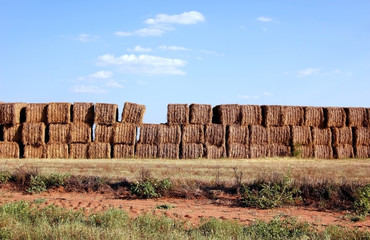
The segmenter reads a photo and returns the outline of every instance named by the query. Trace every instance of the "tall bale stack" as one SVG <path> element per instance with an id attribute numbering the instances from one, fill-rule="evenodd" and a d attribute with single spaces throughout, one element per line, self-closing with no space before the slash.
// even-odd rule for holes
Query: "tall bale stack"
<path id="1" fill-rule="evenodd" d="M 114 144 L 113 147 L 113 158 L 133 158 L 135 154 L 135 145 L 123 144 Z"/>
<path id="2" fill-rule="evenodd" d="M 282 117 L 283 125 L 288 126 L 302 126 L 304 123 L 304 108 L 300 106 L 283 106 L 282 109 Z"/>
<path id="3" fill-rule="evenodd" d="M 25 110 L 25 122 L 32 123 L 37 123 L 41 122 L 46 123 L 47 117 L 47 104 L 45 103 L 30 103 L 26 105 Z"/>
<path id="4" fill-rule="evenodd" d="M 305 107 L 305 118 L 304 116 L 305 122 L 305 126 L 318 127 L 324 127 L 325 122 L 324 111 L 322 107 Z"/>
<path id="5" fill-rule="evenodd" d="M 94 121 L 94 105 L 93 103 L 75 102 L 72 107 L 72 122 L 76 123 L 79 122 L 85 123 L 91 125 L 93 125 Z"/>
<path id="6" fill-rule="evenodd" d="M 226 157 L 226 147 L 225 143 L 226 133 L 226 126 L 222 124 L 209 124 L 205 125 L 205 141 L 206 153 L 206 157 L 210 159 L 215 159 L 223 157 Z"/>
<path id="7" fill-rule="evenodd" d="M 268 141 L 268 132 L 267 128 L 259 125 L 251 125 L 250 128 L 250 157 L 253 158 L 267 157 L 269 152 Z"/>
<path id="8" fill-rule="evenodd" d="M 193 124 L 211 124 L 212 122 L 212 109 L 211 105 L 205 104 L 191 104 L 190 107 L 190 123 Z"/>
<path id="9" fill-rule="evenodd" d="M 145 109 L 145 105 L 140 105 L 135 103 L 125 102 L 122 114 L 122 121 L 123 123 L 142 124 L 146 108 Z"/>
<path id="10" fill-rule="evenodd" d="M 308 126 L 292 126 L 292 139 L 293 153 L 297 156 L 304 158 L 311 158 L 313 155 L 312 139 L 312 135 L 311 128 Z"/>
<path id="11" fill-rule="evenodd" d="M 291 156 L 291 133 L 290 128 L 289 126 L 286 126 L 282 127 L 268 127 L 267 130 L 269 147 L 268 145 L 269 152 L 269 156 L 272 157 Z"/>
<path id="12" fill-rule="evenodd" d="M 368 127 L 355 127 L 354 135 L 355 135 L 354 139 L 355 143 L 355 153 L 356 157 L 361 158 L 370 158 L 370 128 Z"/>
<path id="13" fill-rule="evenodd" d="M 189 106 L 186 104 L 168 104 L 167 111 L 167 123 L 170 124 L 188 124 L 189 122 Z"/>
<path id="14" fill-rule="evenodd" d="M 94 121 L 97 124 L 108 124 L 110 125 L 116 123 L 118 118 L 118 106 L 117 104 L 97 103 L 95 104 Z"/>
<path id="15" fill-rule="evenodd" d="M 282 106 L 276 105 L 264 105 L 263 107 L 262 105 L 262 110 L 264 122 L 264 126 L 268 127 L 271 126 L 283 126 L 283 117 Z"/>
<path id="16" fill-rule="evenodd" d="M 163 158 L 174 159 L 178 159 L 180 155 L 181 130 L 181 126 L 179 125 L 163 125 L 163 124 L 159 126 L 158 141 L 159 145 L 158 146 L 158 157 Z"/>
<path id="17" fill-rule="evenodd" d="M 17 143 L 13 142 L 0 142 L 0 158 L 19 158 L 20 156 L 20 151 L 19 146 Z"/>
<path id="18" fill-rule="evenodd" d="M 366 108 L 345 108 L 345 110 L 347 117 L 347 126 L 352 127 L 364 127 L 368 126 L 368 117 Z"/>
<path id="19" fill-rule="evenodd" d="M 70 123 L 70 142 L 73 143 L 87 143 L 91 142 L 91 137 L 92 133 L 91 132 L 92 130 L 90 125 L 86 123 L 80 122 Z"/>
<path id="20" fill-rule="evenodd" d="M 24 148 L 24 158 L 45 158 L 46 156 L 46 146 L 45 144 L 42 144 L 38 145 L 25 145 Z"/>
<path id="21" fill-rule="evenodd" d="M 107 143 L 92 142 L 88 144 L 88 151 L 87 155 L 89 159 L 107 159 L 111 158 L 111 145 L 108 143 Z"/>
<path id="22" fill-rule="evenodd" d="M 49 143 L 47 144 L 46 145 L 46 158 L 62 158 L 64 159 L 69 157 L 68 146 L 68 144 L 59 143 L 53 144 L 54 143 Z"/>
<path id="23" fill-rule="evenodd" d="M 158 146 L 155 144 L 136 144 L 136 147 L 135 156 L 139 158 L 157 158 L 158 156 Z"/>
<path id="24" fill-rule="evenodd" d="M 22 141 L 22 124 L 16 124 L 12 125 L 6 125 L 2 126 L 2 137 L 3 141 L 8 142 L 12 142 L 21 143 Z"/>
<path id="25" fill-rule="evenodd" d="M 54 143 L 52 144 L 59 143 L 69 143 L 70 141 L 70 125 L 68 124 L 50 124 L 47 129 L 47 135 L 48 143 Z"/>
<path id="26" fill-rule="evenodd" d="M 87 159 L 88 157 L 88 150 L 89 144 L 73 143 L 72 142 L 69 146 L 69 158 L 74 159 Z"/>
<path id="27" fill-rule="evenodd" d="M 203 148 L 203 144 L 193 143 L 185 143 L 187 144 L 182 144 L 181 149 L 181 158 L 184 159 L 195 159 L 202 158 L 204 154 L 203 155 L 204 150 Z"/>
<path id="28" fill-rule="evenodd" d="M 262 125 L 262 121 L 263 119 L 262 114 L 262 110 L 260 106 L 256 105 L 241 105 L 241 125 L 247 126 L 248 125 Z"/>
<path id="29" fill-rule="evenodd" d="M 94 142 L 107 143 L 113 144 L 113 139 L 114 125 L 108 124 L 96 124 L 95 131 L 95 137 Z"/>
<path id="30" fill-rule="evenodd" d="M 331 129 L 329 128 L 320 128 L 314 127 L 312 128 L 313 146 L 314 156 L 315 158 L 324 159 L 329 159 L 333 158 L 332 140 L 332 136 Z"/>
<path id="31" fill-rule="evenodd" d="M 241 109 L 240 105 L 236 104 L 225 104 L 223 105 L 218 105 L 213 108 L 213 118 L 212 122 L 218 124 L 228 125 L 233 124 L 240 124 L 241 122 Z"/>
<path id="32" fill-rule="evenodd" d="M 67 124 L 70 122 L 71 118 L 71 104 L 69 103 L 58 102 L 56 103 L 49 103 L 46 108 L 46 113 L 47 123 L 50 124 Z"/>
<path id="33" fill-rule="evenodd" d="M 326 125 L 328 127 L 342 127 L 346 126 L 346 119 L 347 119 L 345 110 L 343 108 L 335 107 L 328 107 L 324 109 L 324 114 L 327 122 Z"/>
<path id="34" fill-rule="evenodd" d="M 7 125 L 12 125 L 21 123 L 24 120 L 22 114 L 24 112 L 25 104 L 23 103 L 0 103 L 0 124 Z"/>
<path id="35" fill-rule="evenodd" d="M 113 125 L 113 157 L 116 158 L 129 158 L 134 157 L 135 146 L 136 140 L 136 136 L 137 128 L 135 124 L 127 123 L 117 123 Z"/>

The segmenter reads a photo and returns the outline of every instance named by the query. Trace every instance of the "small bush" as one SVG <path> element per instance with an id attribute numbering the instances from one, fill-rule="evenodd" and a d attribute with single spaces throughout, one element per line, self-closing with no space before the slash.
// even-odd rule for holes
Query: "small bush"
<path id="1" fill-rule="evenodd" d="M 358 189 L 355 195 L 354 208 L 355 211 L 358 215 L 366 217 L 370 212 L 370 184 L 365 185 L 365 186 Z"/>
<path id="2" fill-rule="evenodd" d="M 11 178 L 11 173 L 8 171 L 0 171 L 0 184 L 3 184 L 8 182 Z"/>
<path id="3" fill-rule="evenodd" d="M 31 176 L 30 181 L 30 185 L 28 189 L 26 191 L 29 193 L 39 193 L 47 190 L 46 185 L 46 183 L 44 181 L 42 176 L 41 175 L 37 175 L 35 176 Z"/>
<path id="4" fill-rule="evenodd" d="M 131 193 L 140 197 L 147 198 L 156 198 L 160 197 L 168 190 L 172 188 L 172 182 L 168 179 L 159 180 L 152 178 L 148 178 L 142 181 L 137 181 L 132 184 L 130 188 Z"/>

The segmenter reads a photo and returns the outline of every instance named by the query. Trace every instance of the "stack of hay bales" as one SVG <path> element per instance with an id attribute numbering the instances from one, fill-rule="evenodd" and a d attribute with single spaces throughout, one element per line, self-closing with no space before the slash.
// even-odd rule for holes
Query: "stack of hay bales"
<path id="1" fill-rule="evenodd" d="M 181 125 L 177 124 L 170 125 L 166 124 L 161 124 L 163 125 L 159 125 L 158 140 L 158 157 L 160 158 L 179 159 L 180 155 L 181 130 Z"/>
<path id="2" fill-rule="evenodd" d="M 220 124 L 208 124 L 206 125 L 205 126 L 205 133 L 204 135 L 205 139 L 205 143 L 206 157 L 209 159 L 218 159 L 227 156 L 226 151 L 225 138 L 226 140 L 226 125 Z"/>
<path id="3" fill-rule="evenodd" d="M 227 128 L 227 147 L 228 157 L 233 158 L 249 158 L 250 156 L 249 143 L 249 128 L 248 126 L 238 125 L 229 125 Z"/>
<path id="4" fill-rule="evenodd" d="M 203 146 L 204 142 L 204 125 L 202 124 L 190 124 L 186 125 L 183 125 L 182 130 L 181 154 L 182 159 L 193 159 L 202 158 L 204 154 Z"/>
<path id="5" fill-rule="evenodd" d="M 140 133 L 139 140 L 136 146 L 135 156 L 139 158 L 157 158 L 158 156 L 158 139 L 160 124 L 142 124 L 140 127 Z"/>
<path id="6" fill-rule="evenodd" d="M 354 130 L 355 136 L 355 147 L 356 157 L 361 158 L 370 158 L 370 128 L 368 127 L 355 127 L 355 132 Z"/>

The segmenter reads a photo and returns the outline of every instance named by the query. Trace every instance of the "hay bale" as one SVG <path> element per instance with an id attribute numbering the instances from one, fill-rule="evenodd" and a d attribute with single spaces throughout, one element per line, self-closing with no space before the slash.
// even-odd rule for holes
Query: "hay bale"
<path id="1" fill-rule="evenodd" d="M 135 154 L 135 145 L 125 144 L 114 144 L 113 147 L 113 158 L 133 158 Z"/>
<path id="2" fill-rule="evenodd" d="M 70 142 L 73 143 L 87 143 L 91 142 L 92 134 L 92 130 L 90 125 L 82 122 L 78 122 L 76 123 L 71 123 L 70 126 Z"/>
<path id="3" fill-rule="evenodd" d="M 212 123 L 212 109 L 211 105 L 203 104 L 191 104 L 190 107 L 190 123 L 193 124 L 208 124 Z"/>
<path id="4" fill-rule="evenodd" d="M 158 139 L 158 143 L 161 144 L 180 144 L 181 140 L 181 126 L 179 125 L 161 125 L 159 126 Z"/>
<path id="5" fill-rule="evenodd" d="M 262 106 L 262 110 L 264 122 L 264 126 L 268 127 L 269 126 L 283 126 L 283 121 L 282 106 L 276 105 L 264 105 L 266 106 Z"/>
<path id="6" fill-rule="evenodd" d="M 30 103 L 26 105 L 25 110 L 25 122 L 32 123 L 37 123 L 41 122 L 45 123 L 47 119 L 47 104 L 43 103 Z"/>
<path id="7" fill-rule="evenodd" d="M 91 125 L 93 125 L 94 121 L 94 104 L 92 103 L 79 102 L 75 102 L 72 106 L 72 122 L 76 123 L 78 122 L 82 122 Z"/>
<path id="8" fill-rule="evenodd" d="M 282 114 L 283 124 L 287 126 L 302 126 L 304 123 L 304 108 L 300 106 L 283 106 L 282 109 Z"/>
<path id="9" fill-rule="evenodd" d="M 346 126 L 346 114 L 343 108 L 335 107 L 329 107 L 324 109 L 324 114 L 326 118 L 327 123 L 326 126 L 329 127 L 342 127 Z"/>
<path id="10" fill-rule="evenodd" d="M 268 142 L 271 144 L 282 144 L 287 146 L 290 145 L 291 141 L 291 133 L 290 128 L 289 126 L 286 126 L 282 127 L 267 127 L 268 138 Z"/>
<path id="11" fill-rule="evenodd" d="M 364 127 L 368 125 L 368 117 L 366 108 L 346 108 L 345 110 L 347 117 L 347 126 L 352 127 Z"/>
<path id="12" fill-rule="evenodd" d="M 31 145 L 29 144 L 36 145 L 41 145 L 45 143 L 45 124 L 43 123 L 24 123 L 22 129 L 22 143 L 26 145 Z"/>
<path id="13" fill-rule="evenodd" d="M 168 104 L 167 111 L 167 123 L 170 124 L 188 124 L 189 122 L 189 106 L 186 104 Z"/>
<path id="14" fill-rule="evenodd" d="M 352 145 L 353 141 L 352 127 L 343 127 L 341 128 L 332 128 L 333 139 L 333 143 L 334 147 L 336 145 L 348 144 Z"/>
<path id="15" fill-rule="evenodd" d="M 98 124 L 96 124 L 95 131 L 95 135 L 94 142 L 107 143 L 113 143 L 113 139 L 114 125 Z"/>
<path id="16" fill-rule="evenodd" d="M 87 155 L 89 159 L 107 159 L 111 158 L 111 145 L 108 143 L 107 143 L 92 142 L 88 144 L 88 153 Z"/>
<path id="17" fill-rule="evenodd" d="M 182 131 L 182 142 L 187 144 L 188 143 L 194 143 L 199 144 L 204 143 L 204 126 L 202 125 L 197 125 L 194 124 L 190 125 L 184 125 Z"/>
<path id="18" fill-rule="evenodd" d="M 118 105 L 116 104 L 96 103 L 95 106 L 94 122 L 97 124 L 114 124 L 118 119 Z"/>
<path id="19" fill-rule="evenodd" d="M 158 149 L 158 156 L 159 158 L 168 159 L 179 159 L 180 151 L 180 146 L 179 144 L 165 143 L 163 144 L 159 144 Z"/>
<path id="20" fill-rule="evenodd" d="M 256 158 L 267 157 L 269 153 L 269 148 L 267 144 L 263 145 L 257 144 L 250 144 L 250 158 Z"/>
<path id="21" fill-rule="evenodd" d="M 227 128 L 227 142 L 229 145 L 235 143 L 243 144 L 245 145 L 249 144 L 249 130 L 248 126 L 233 125 L 229 125 Z"/>
<path id="22" fill-rule="evenodd" d="M 354 132 L 355 136 L 355 144 L 357 145 L 370 146 L 370 128 L 360 127 L 356 127 Z"/>
<path id="23" fill-rule="evenodd" d="M 45 144 L 42 144 L 38 145 L 25 145 L 24 148 L 24 158 L 45 158 L 46 156 L 46 146 Z"/>
<path id="24" fill-rule="evenodd" d="M 273 143 L 268 145 L 268 156 L 271 157 L 282 157 L 291 156 L 291 147 L 284 144 L 279 144 Z"/>
<path id="25" fill-rule="evenodd" d="M 181 158 L 184 159 L 195 159 L 202 158 L 204 150 L 203 149 L 203 144 L 191 143 L 183 143 L 181 149 Z"/>
<path id="26" fill-rule="evenodd" d="M 225 145 L 226 127 L 225 125 L 219 124 L 207 124 L 209 125 L 205 125 L 205 143 L 208 145 L 212 145 L 220 147 L 224 145 Z"/>
<path id="27" fill-rule="evenodd" d="M 311 128 L 308 126 L 293 126 L 292 129 L 292 145 L 307 145 L 312 143 L 312 137 Z"/>
<path id="28" fill-rule="evenodd" d="M 221 158 L 226 157 L 226 150 L 225 146 L 219 146 L 206 144 L 205 146 L 206 150 L 206 158 L 209 159 L 217 159 Z"/>
<path id="29" fill-rule="evenodd" d="M 158 140 L 158 136 L 160 124 L 142 124 L 140 127 L 140 134 L 138 143 L 143 144 L 155 144 L 159 143 Z"/>
<path id="30" fill-rule="evenodd" d="M 313 149 L 312 145 L 300 145 L 298 144 L 293 146 L 293 156 L 303 158 L 312 158 L 313 156 Z"/>
<path id="31" fill-rule="evenodd" d="M 319 107 L 306 107 L 305 110 L 305 126 L 322 127 L 324 127 L 325 120 L 323 108 Z"/>
<path id="32" fill-rule="evenodd" d="M 268 144 L 268 132 L 267 128 L 264 127 L 259 125 L 251 125 L 250 128 L 250 144 L 254 144 L 261 145 Z"/>
<path id="33" fill-rule="evenodd" d="M 334 156 L 339 159 L 349 158 L 353 158 L 354 156 L 354 151 L 352 145 L 348 144 L 341 144 L 334 146 L 333 151 L 334 149 Z"/>
<path id="34" fill-rule="evenodd" d="M 235 158 L 240 159 L 247 158 L 251 157 L 249 155 L 249 146 L 244 144 L 238 143 L 229 143 L 227 147 L 228 151 L 228 157 L 231 158 Z"/>
<path id="35" fill-rule="evenodd" d="M 4 125 L 2 129 L 3 133 L 1 134 L 3 135 L 2 139 L 6 142 L 12 142 L 21 143 L 22 141 L 22 124 L 17 124 L 13 125 Z"/>
<path id="36" fill-rule="evenodd" d="M 116 144 L 127 144 L 134 145 L 136 142 L 136 133 L 137 131 L 136 126 L 135 124 L 127 123 L 117 123 L 113 125 L 113 143 Z"/>
<path id="37" fill-rule="evenodd" d="M 218 105 L 213 108 L 213 118 L 212 122 L 214 123 L 227 125 L 228 124 L 240 124 L 241 122 L 241 110 L 240 105 L 236 104 L 225 104 L 223 105 Z"/>
<path id="38" fill-rule="evenodd" d="M 88 145 L 90 144 L 72 143 L 69 146 L 69 158 L 74 159 L 87 159 L 88 157 Z"/>
<path id="39" fill-rule="evenodd" d="M 312 130 L 313 144 L 316 145 L 332 145 L 332 136 L 331 129 L 329 128 L 321 128 L 313 127 Z"/>
<path id="40" fill-rule="evenodd" d="M 24 117 L 25 116 L 22 116 L 23 109 L 25 108 L 25 104 L 23 103 L 0 103 L 0 124 L 17 124 L 21 123 Z"/>
<path id="41" fill-rule="evenodd" d="M 47 115 L 47 123 L 50 124 L 54 123 L 65 124 L 70 122 L 71 116 L 71 104 L 69 103 L 65 103 L 60 102 L 56 103 L 50 103 L 48 104 L 46 109 Z"/>
<path id="42" fill-rule="evenodd" d="M 13 142 L 0 142 L 0 158 L 19 158 L 20 156 L 20 151 L 19 146 L 17 143 Z"/>
<path id="43" fill-rule="evenodd" d="M 145 105 L 141 105 L 133 103 L 127 102 L 125 102 L 122 114 L 122 122 L 125 123 L 142 124 L 144 116 L 145 111 L 146 109 Z"/>
<path id="44" fill-rule="evenodd" d="M 154 144 L 143 144 L 138 143 L 136 146 L 135 157 L 142 158 L 157 158 L 158 156 L 158 146 Z"/>
<path id="45" fill-rule="evenodd" d="M 331 146 L 329 145 L 313 145 L 313 149 L 314 157 L 320 159 L 332 159 L 333 157 L 333 150 Z"/>
<path id="46" fill-rule="evenodd" d="M 47 133 L 48 143 L 69 143 L 70 141 L 70 125 L 68 124 L 50 124 L 47 129 L 48 129 Z"/>
<path id="47" fill-rule="evenodd" d="M 65 159 L 68 158 L 69 155 L 68 150 L 68 144 L 61 143 L 58 143 L 54 144 L 46 144 L 46 158 L 61 158 Z"/>
<path id="48" fill-rule="evenodd" d="M 356 145 L 355 144 L 356 158 L 370 158 L 370 146 Z"/>
<path id="49" fill-rule="evenodd" d="M 260 106 L 256 105 L 242 105 L 241 108 L 241 124 L 244 125 L 262 125 L 262 110 Z"/>

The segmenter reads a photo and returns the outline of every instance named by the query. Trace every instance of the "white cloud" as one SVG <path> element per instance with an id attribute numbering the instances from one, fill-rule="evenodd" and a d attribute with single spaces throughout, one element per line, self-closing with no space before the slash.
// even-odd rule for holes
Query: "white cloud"
<path id="1" fill-rule="evenodd" d="M 91 35 L 83 33 L 84 34 L 77 35 L 79 36 L 73 39 L 81 42 L 90 42 L 95 41 L 99 39 L 99 36 L 97 35 Z"/>
<path id="2" fill-rule="evenodd" d="M 121 88 L 125 87 L 121 84 L 113 80 L 111 80 L 107 82 L 106 85 L 106 86 L 114 88 Z"/>
<path id="3" fill-rule="evenodd" d="M 89 78 L 100 79 L 107 79 L 112 77 L 113 73 L 110 71 L 100 71 L 93 74 L 91 74 L 90 73 Z"/>
<path id="4" fill-rule="evenodd" d="M 184 48 L 186 47 L 176 46 L 170 46 L 162 45 L 158 47 L 160 48 L 159 49 L 163 50 L 176 51 L 189 51 L 192 49 Z"/>
<path id="5" fill-rule="evenodd" d="M 321 73 L 320 72 L 320 69 L 316 68 L 307 68 L 305 69 L 300 70 L 297 72 L 297 76 L 301 78 L 302 77 L 306 77 L 311 76 L 317 74 Z"/>
<path id="6" fill-rule="evenodd" d="M 106 93 L 106 91 L 96 86 L 90 85 L 77 85 L 72 87 L 72 92 L 77 93 L 82 93 L 97 94 L 101 94 Z"/>
<path id="7" fill-rule="evenodd" d="M 267 17 L 261 16 L 257 18 L 258 21 L 265 22 L 270 22 L 274 21 L 274 19 Z"/>
<path id="8" fill-rule="evenodd" d="M 139 45 L 138 45 L 136 46 L 132 49 L 128 48 L 130 49 L 127 49 L 128 51 L 133 52 L 149 52 L 153 50 L 150 48 L 146 48 L 142 47 Z"/>
<path id="9" fill-rule="evenodd" d="M 181 14 L 176 15 L 158 14 L 157 14 L 155 18 L 150 18 L 145 21 L 146 24 L 154 25 L 159 24 L 195 24 L 199 22 L 203 22 L 206 18 L 199 12 L 195 11 L 191 11 L 189 12 L 185 12 Z"/>
<path id="10" fill-rule="evenodd" d="M 118 31 L 114 34 L 117 36 L 121 36 L 124 37 L 131 36 L 134 34 L 130 32 L 126 32 Z"/>

